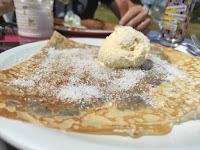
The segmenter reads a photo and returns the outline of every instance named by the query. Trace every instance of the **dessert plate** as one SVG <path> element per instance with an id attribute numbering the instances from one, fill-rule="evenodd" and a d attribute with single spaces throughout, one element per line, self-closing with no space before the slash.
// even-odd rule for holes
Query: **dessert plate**
<path id="1" fill-rule="evenodd" d="M 49 128 L 41 127 L 35 125 L 14 120 L 7 119 L 0 116 L 0 134 L 1 138 L 11 144 L 20 149 L 45 150 L 64 149 L 68 148 L 79 149 L 97 149 L 101 148 L 106 150 L 114 149 L 118 150 L 127 149 L 137 149 L 141 150 L 152 149 L 169 149 L 198 150 L 200 147 L 200 126 L 199 128 L 200 120 L 191 121 L 178 125 L 174 126 L 173 130 L 169 134 L 162 136 L 146 136 L 138 138 L 132 138 L 127 136 L 105 135 L 96 135 L 75 133 L 67 132 L 63 132 Z M 5 52 L 0 55 L 0 70 L 6 69 L 16 64 L 29 58 L 36 53 L 45 45 L 47 41 L 43 41 L 41 42 L 37 42 L 17 47 Z M 101 45 L 104 39 L 84 38 L 74 38 L 72 39 L 80 43 Z"/>
<path id="2" fill-rule="evenodd" d="M 67 27 L 63 25 L 64 20 L 56 18 L 54 20 L 55 27 L 54 28 L 55 30 L 67 33 L 79 35 L 94 35 L 99 36 L 108 35 L 112 33 L 115 25 L 113 24 L 101 21 L 92 19 L 83 20 L 82 23 L 84 25 L 88 27 L 87 29 L 78 28 L 74 27 Z"/>

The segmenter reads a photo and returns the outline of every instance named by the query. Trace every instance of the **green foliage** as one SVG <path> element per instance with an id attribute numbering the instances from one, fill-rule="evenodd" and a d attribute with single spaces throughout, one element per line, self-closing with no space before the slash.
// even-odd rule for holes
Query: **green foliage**
<path id="1" fill-rule="evenodd" d="M 197 1 L 194 8 L 192 16 L 192 20 L 191 18 L 192 21 L 200 22 L 200 1 Z"/>
<path id="2" fill-rule="evenodd" d="M 99 5 L 95 13 L 94 18 L 96 18 L 103 21 L 110 22 L 116 24 L 120 23 L 119 22 L 119 20 L 107 5 L 103 4 L 102 4 L 100 5 Z"/>

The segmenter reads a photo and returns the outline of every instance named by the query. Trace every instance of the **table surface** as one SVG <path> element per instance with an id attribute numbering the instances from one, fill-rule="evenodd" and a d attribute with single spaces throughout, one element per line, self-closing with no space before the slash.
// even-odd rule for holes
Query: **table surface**
<path id="1" fill-rule="evenodd" d="M 11 48 L 21 45 L 30 43 L 38 41 L 46 40 L 48 39 L 26 39 L 21 37 L 15 36 L 7 36 L 3 37 L 0 37 L 0 53 Z M 76 38 L 74 37 L 83 38 L 104 38 L 107 36 L 93 36 L 91 37 L 90 35 L 80 36 L 68 35 L 64 34 L 66 37 L 71 38 Z M 150 31 L 148 35 L 147 35 L 151 40 L 152 38 L 154 43 L 155 42 L 157 41 L 153 39 L 157 39 L 159 35 L 159 32 L 155 31 Z M 185 39 L 183 43 L 193 44 L 191 40 L 187 39 Z"/>

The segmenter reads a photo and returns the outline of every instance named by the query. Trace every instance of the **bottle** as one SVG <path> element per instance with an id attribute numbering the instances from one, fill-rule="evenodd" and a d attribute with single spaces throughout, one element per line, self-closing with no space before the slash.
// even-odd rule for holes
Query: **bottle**
<path id="1" fill-rule="evenodd" d="M 196 0 L 168 0 L 167 3 L 165 10 L 165 13 L 163 22 L 163 26 L 161 32 L 161 37 L 160 42 L 162 45 L 172 47 L 183 42 L 190 20 L 193 11 L 194 5 L 195 7 Z"/>

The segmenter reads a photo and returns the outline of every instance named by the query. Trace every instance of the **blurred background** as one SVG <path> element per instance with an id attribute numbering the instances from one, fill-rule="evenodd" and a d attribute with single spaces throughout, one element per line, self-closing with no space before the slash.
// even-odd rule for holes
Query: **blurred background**
<path id="1" fill-rule="evenodd" d="M 200 40 L 200 0 L 197 0 L 195 7 L 193 11 L 192 17 L 188 28 L 186 38 L 190 39 L 190 34 L 196 34 L 196 35 Z M 109 22 L 113 23 L 118 24 L 119 20 L 118 19 L 113 13 L 110 9 L 110 8 L 105 5 L 101 3 L 100 2 L 98 8 L 95 13 L 95 18 L 98 19 Z M 152 20 L 151 23 L 151 29 L 157 31 L 159 31 L 160 30 L 158 24 L 156 23 Z M 131 0 L 136 4 L 141 4 L 142 6 L 141 0 Z M 148 1 L 153 1 L 151 0 L 145 0 Z M 151 5 L 149 5 L 147 6 L 151 7 Z"/>

